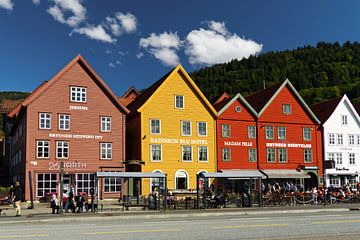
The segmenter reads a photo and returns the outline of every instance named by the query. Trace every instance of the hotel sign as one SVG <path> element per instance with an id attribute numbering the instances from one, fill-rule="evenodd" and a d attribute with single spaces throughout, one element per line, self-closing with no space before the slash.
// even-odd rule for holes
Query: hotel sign
<path id="1" fill-rule="evenodd" d="M 150 138 L 150 143 L 157 143 L 174 144 L 189 144 L 206 145 L 208 144 L 208 140 L 200 139 L 188 139 L 170 138 Z"/>
<path id="2" fill-rule="evenodd" d="M 310 148 L 313 146 L 310 144 L 304 144 L 300 143 L 302 144 L 294 143 L 266 143 L 266 147 L 275 147 L 286 148 L 284 147 L 293 148 Z"/>

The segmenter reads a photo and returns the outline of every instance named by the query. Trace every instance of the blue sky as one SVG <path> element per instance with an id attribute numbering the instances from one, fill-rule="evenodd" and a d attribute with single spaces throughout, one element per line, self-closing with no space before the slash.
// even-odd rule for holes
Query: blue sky
<path id="1" fill-rule="evenodd" d="M 0 90 L 31 91 L 43 81 L 51 78 L 68 62 L 79 53 L 83 55 L 107 84 L 111 87 L 116 94 L 120 95 L 132 85 L 140 89 L 147 87 L 168 71 L 174 64 L 181 63 L 189 73 L 205 66 L 265 52 L 296 48 L 305 45 L 314 45 L 319 41 L 335 42 L 359 41 L 360 35 L 360 1 L 258 1 L 254 0 L 250 1 L 231 0 L 221 1 L 210 0 L 206 1 L 132 0 L 125 1 L 113 0 L 0 0 Z"/>

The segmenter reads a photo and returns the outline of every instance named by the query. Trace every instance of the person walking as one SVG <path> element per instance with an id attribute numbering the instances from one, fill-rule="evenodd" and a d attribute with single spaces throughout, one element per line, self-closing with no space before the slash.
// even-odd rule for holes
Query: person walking
<path id="1" fill-rule="evenodd" d="M 84 198 L 80 192 L 79 191 L 76 197 L 75 197 L 77 212 L 79 213 L 83 212 L 83 208 L 85 200 L 84 199 Z"/>
<path id="2" fill-rule="evenodd" d="M 14 190 L 14 194 L 13 198 L 14 206 L 16 214 L 15 216 L 21 216 L 21 207 L 22 193 L 22 189 L 19 182 L 16 182 Z"/>

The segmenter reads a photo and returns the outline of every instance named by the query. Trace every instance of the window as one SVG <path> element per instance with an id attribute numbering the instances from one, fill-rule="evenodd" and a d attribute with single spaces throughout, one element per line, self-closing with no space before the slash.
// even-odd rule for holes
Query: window
<path id="1" fill-rule="evenodd" d="M 50 174 L 38 173 L 37 176 L 37 197 L 42 197 L 46 196 L 47 193 L 57 192 L 57 174 Z"/>
<path id="2" fill-rule="evenodd" d="M 356 164 L 355 161 L 355 153 L 349 153 L 349 165 L 355 165 Z"/>
<path id="3" fill-rule="evenodd" d="M 336 153 L 336 165 L 342 165 L 343 161 L 342 160 L 342 153 Z"/>
<path id="4" fill-rule="evenodd" d="M 150 186 L 151 192 L 158 191 L 165 188 L 165 179 L 163 178 L 151 178 L 150 181 Z M 156 170 L 154 171 L 152 172 L 154 173 L 164 173 L 160 170 Z"/>
<path id="5" fill-rule="evenodd" d="M 111 117 L 101 116 L 101 132 L 111 132 Z"/>
<path id="6" fill-rule="evenodd" d="M 201 162 L 207 162 L 208 160 L 208 147 L 206 146 L 199 146 L 198 149 L 198 161 Z"/>
<path id="7" fill-rule="evenodd" d="M 80 173 L 76 174 L 76 191 L 79 192 L 84 192 L 88 194 L 90 197 L 91 181 L 91 174 L 87 173 Z"/>
<path id="8" fill-rule="evenodd" d="M 185 171 L 179 170 L 181 171 L 177 171 L 175 175 L 175 189 L 183 190 L 188 189 L 188 175 Z"/>
<path id="9" fill-rule="evenodd" d="M 240 106 L 236 106 L 235 109 L 235 110 L 237 113 L 241 112 L 241 107 Z"/>
<path id="10" fill-rule="evenodd" d="M 112 143 L 100 143 L 101 149 L 100 154 L 100 158 L 103 159 L 112 159 Z"/>
<path id="11" fill-rule="evenodd" d="M 278 162 L 281 163 L 286 163 L 287 161 L 287 149 L 285 148 L 279 148 L 278 151 Z"/>
<path id="12" fill-rule="evenodd" d="M 248 161 L 251 162 L 256 162 L 257 159 L 255 158 L 257 158 L 256 149 L 250 149 L 252 148 L 248 149 Z"/>
<path id="13" fill-rule="evenodd" d="M 266 139 L 274 139 L 274 127 L 272 126 L 267 126 L 265 127 L 266 135 Z"/>
<path id="14" fill-rule="evenodd" d="M 356 142 L 357 140 L 357 146 L 360 146 L 360 135 L 356 135 L 356 140 L 357 138 Z"/>
<path id="15" fill-rule="evenodd" d="M 289 104 L 285 104 L 281 105 L 283 106 L 283 113 L 287 115 L 292 113 L 291 110 L 291 105 Z"/>
<path id="16" fill-rule="evenodd" d="M 284 140 L 285 138 L 286 140 L 286 127 L 284 126 L 279 126 L 278 128 L 277 126 L 278 135 L 278 139 Z"/>
<path id="17" fill-rule="evenodd" d="M 182 136 L 191 136 L 191 122 L 189 121 L 181 121 L 181 130 Z"/>
<path id="18" fill-rule="evenodd" d="M 182 161 L 192 161 L 192 146 L 182 146 Z"/>
<path id="19" fill-rule="evenodd" d="M 207 136 L 207 123 L 205 122 L 198 122 L 197 125 L 198 136 Z"/>
<path id="20" fill-rule="evenodd" d="M 267 162 L 271 163 L 276 162 L 275 153 L 275 148 L 268 148 L 266 149 L 267 153 Z"/>
<path id="21" fill-rule="evenodd" d="M 230 125 L 228 124 L 223 124 L 221 125 L 222 129 L 222 137 L 227 138 L 231 137 L 230 136 Z"/>
<path id="22" fill-rule="evenodd" d="M 109 193 L 113 193 L 120 192 L 121 190 L 121 178 L 119 177 L 105 177 L 104 180 L 104 192 Z M 115 170 L 114 172 L 116 172 Z"/>
<path id="23" fill-rule="evenodd" d="M 39 113 L 39 129 L 51 129 L 51 114 L 49 113 Z"/>
<path id="24" fill-rule="evenodd" d="M 231 161 L 231 149 L 229 148 L 222 148 L 222 161 Z"/>
<path id="25" fill-rule="evenodd" d="M 162 145 L 150 145 L 150 152 L 151 156 L 150 157 L 151 161 L 162 161 Z"/>
<path id="26" fill-rule="evenodd" d="M 340 184 L 339 177 L 335 176 L 330 176 L 329 181 L 330 186 L 336 187 L 340 186 Z"/>
<path id="27" fill-rule="evenodd" d="M 160 134 L 160 120 L 156 119 L 150 119 L 150 133 L 153 134 Z"/>
<path id="28" fill-rule="evenodd" d="M 328 136 L 329 145 L 335 145 L 335 134 L 331 133 L 329 133 Z"/>
<path id="29" fill-rule="evenodd" d="M 351 186 L 351 189 L 355 189 L 353 190 L 357 189 L 357 183 L 356 176 L 349 176 L 348 180 Z"/>
<path id="30" fill-rule="evenodd" d="M 312 161 L 312 149 L 304 149 L 304 162 L 307 163 L 311 163 Z"/>
<path id="31" fill-rule="evenodd" d="M 58 125 L 59 129 L 60 130 L 70 130 L 70 115 L 63 114 L 59 114 L 59 124 L 58 122 L 59 126 Z"/>
<path id="32" fill-rule="evenodd" d="M 354 134 L 350 134 L 348 135 L 349 139 L 349 145 L 354 146 L 355 144 L 355 135 Z"/>
<path id="33" fill-rule="evenodd" d="M 49 141 L 39 140 L 37 142 L 37 158 L 49 158 L 50 148 L 50 143 Z"/>
<path id="34" fill-rule="evenodd" d="M 348 124 L 347 115 L 341 115 L 341 125 L 347 125 Z"/>
<path id="35" fill-rule="evenodd" d="M 310 141 L 311 139 L 311 128 L 303 128 L 303 140 L 306 141 Z"/>
<path id="36" fill-rule="evenodd" d="M 59 159 L 67 159 L 69 156 L 69 142 L 67 141 L 57 141 L 56 144 L 56 157 Z"/>
<path id="37" fill-rule="evenodd" d="M 71 89 L 71 93 L 70 98 L 71 102 L 85 102 L 87 101 L 86 97 L 87 99 L 86 93 L 87 95 L 87 89 L 84 87 L 75 87 L 73 86 L 69 89 Z"/>
<path id="38" fill-rule="evenodd" d="M 337 145 L 343 145 L 343 134 L 337 134 Z"/>
<path id="39" fill-rule="evenodd" d="M 248 126 L 248 138 L 251 139 L 255 139 L 256 137 L 256 130 L 255 126 Z"/>
<path id="40" fill-rule="evenodd" d="M 184 96 L 179 95 L 175 95 L 175 108 L 180 109 L 184 109 Z"/>
<path id="41" fill-rule="evenodd" d="M 330 161 L 334 161 L 335 164 L 335 153 L 328 153 L 328 160 Z"/>

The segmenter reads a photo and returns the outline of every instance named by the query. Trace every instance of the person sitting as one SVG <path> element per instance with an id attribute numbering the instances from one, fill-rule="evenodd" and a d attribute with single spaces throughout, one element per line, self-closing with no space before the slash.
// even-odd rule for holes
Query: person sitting
<path id="1" fill-rule="evenodd" d="M 52 210 L 52 214 L 55 214 L 55 210 L 56 210 L 56 214 L 59 214 L 60 203 L 55 194 L 53 194 L 50 203 Z"/>

